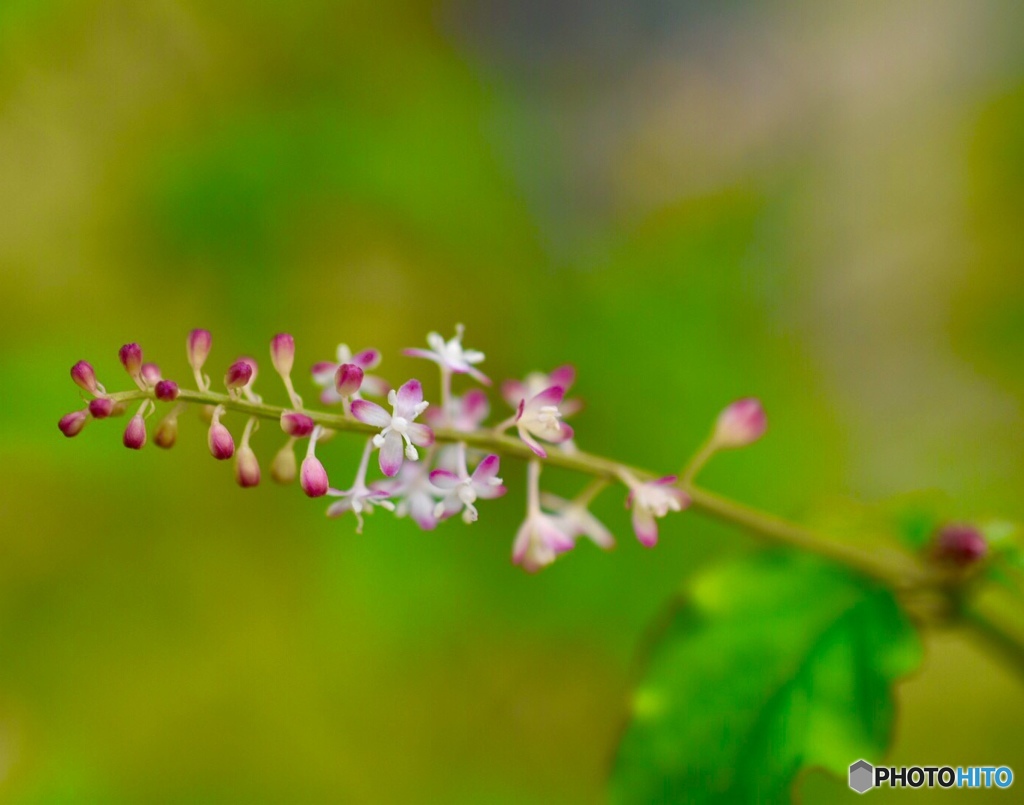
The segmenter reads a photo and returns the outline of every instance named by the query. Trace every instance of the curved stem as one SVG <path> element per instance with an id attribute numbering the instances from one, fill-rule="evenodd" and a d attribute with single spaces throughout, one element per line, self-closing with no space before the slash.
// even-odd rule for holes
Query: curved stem
<path id="1" fill-rule="evenodd" d="M 678 486 L 691 497 L 693 509 L 722 522 L 738 526 L 768 542 L 813 554 L 852 570 L 897 592 L 929 591 L 937 593 L 953 603 L 954 594 L 944 588 L 927 567 L 910 555 L 892 550 L 868 550 L 829 538 L 815 531 L 696 486 L 689 481 L 707 458 L 701 449 Z M 627 476 L 644 481 L 658 477 L 655 473 L 596 455 L 577 450 L 567 452 L 552 450 L 543 462 L 538 461 L 532 450 L 520 440 L 490 429 L 467 433 L 448 428 L 437 428 L 433 431 L 438 442 L 458 443 L 530 462 L 530 476 L 539 471 L 541 463 L 589 475 L 603 483 L 617 483 Z M 958 622 L 1024 673 L 1024 636 L 1012 633 L 969 603 L 956 607 Z M 223 407 L 258 417 L 277 420 L 285 409 L 258 401 L 235 398 L 213 392 L 181 389 L 178 401 Z M 379 430 L 345 415 L 305 410 L 318 426 L 331 430 L 354 432 L 372 436 Z M 155 394 L 149 389 L 108 394 L 114 401 L 152 400 Z"/>

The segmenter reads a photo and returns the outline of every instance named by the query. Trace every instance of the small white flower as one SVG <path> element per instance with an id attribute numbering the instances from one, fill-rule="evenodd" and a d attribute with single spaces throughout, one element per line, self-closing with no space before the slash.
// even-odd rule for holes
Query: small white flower
<path id="1" fill-rule="evenodd" d="M 478 350 L 466 349 L 461 344 L 465 326 L 459 323 L 456 327 L 456 335 L 446 342 L 437 332 L 430 332 L 427 337 L 429 350 L 411 348 L 403 350 L 404 355 L 425 358 L 438 364 L 444 370 L 456 374 L 469 374 L 483 384 L 490 385 L 492 381 L 473 366 L 485 360 L 484 354 Z"/>

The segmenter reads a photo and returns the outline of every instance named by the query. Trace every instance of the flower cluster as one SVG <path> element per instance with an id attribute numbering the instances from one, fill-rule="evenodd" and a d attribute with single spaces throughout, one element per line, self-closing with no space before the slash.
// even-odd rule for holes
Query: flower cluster
<path id="1" fill-rule="evenodd" d="M 270 462 L 270 478 L 283 485 L 298 481 L 306 496 L 335 498 L 326 511 L 331 518 L 351 512 L 361 533 L 365 516 L 380 508 L 411 519 L 424 531 L 458 515 L 467 525 L 479 520 L 479 504 L 505 495 L 500 465 L 502 452 L 527 460 L 527 513 L 513 541 L 512 560 L 531 573 L 549 564 L 585 537 L 604 550 L 614 546 L 614 537 L 590 510 L 592 502 L 611 482 L 623 483 L 636 537 L 645 547 L 657 544 L 657 520 L 685 509 L 691 500 L 676 476 L 643 477 L 623 466 L 594 461 L 576 448 L 573 428 L 564 421 L 581 409 L 581 402 L 565 397 L 576 378 L 571 365 L 501 383 L 501 394 L 513 413 L 489 428 L 490 404 L 484 389 L 475 387 L 454 395 L 453 379 L 461 374 L 486 387 L 492 382 L 476 367 L 485 360 L 482 351 L 464 348 L 462 325 L 450 340 L 431 332 L 427 338 L 428 349 L 406 349 L 403 354 L 437 363 L 440 371 L 440 400 L 431 406 L 418 379 L 410 379 L 395 388 L 371 372 L 381 364 L 381 352 L 368 348 L 354 354 L 345 343 L 338 346 L 334 360 L 315 363 L 310 371 L 324 405 L 339 406 L 338 414 L 307 410 L 292 381 L 296 344 L 290 334 L 278 334 L 270 341 L 270 362 L 283 384 L 290 405 L 280 408 L 266 404 L 253 388 L 259 373 L 256 359 L 243 355 L 230 363 L 223 376 L 223 392 L 217 392 L 205 371 L 212 348 L 211 332 L 199 328 L 188 335 L 186 350 L 196 389 L 187 389 L 164 377 L 158 365 L 144 361 L 141 347 L 136 342 L 122 346 L 118 358 L 136 388 L 112 394 L 99 382 L 91 364 L 81 360 L 71 368 L 72 378 L 87 398 L 86 406 L 62 417 L 58 427 L 68 437 L 77 436 L 90 421 L 124 415 L 133 404 L 138 404 L 123 432 L 123 445 L 136 451 L 146 445 L 150 430 L 156 445 L 167 450 L 177 441 L 179 419 L 189 406 L 195 407 L 207 424 L 207 445 L 214 459 L 233 462 L 236 481 L 243 489 L 260 485 L 262 469 L 251 440 L 262 419 L 276 421 L 284 438 Z M 760 403 L 747 398 L 731 405 L 719 417 L 707 444 L 682 475 L 688 480 L 715 450 L 749 445 L 764 433 L 766 422 Z M 353 481 L 346 490 L 334 487 L 317 453 L 317 444 L 339 431 L 361 432 L 367 439 Z M 566 499 L 540 490 L 540 474 L 544 462 L 569 465 L 596 477 L 576 498 Z M 245 418 L 237 443 L 228 424 L 233 417 Z M 367 479 L 374 451 L 381 479 Z M 152 430 L 146 422 L 160 410 L 161 414 Z M 523 448 L 505 433 L 514 428 Z M 365 397 L 386 400 L 387 408 Z"/>

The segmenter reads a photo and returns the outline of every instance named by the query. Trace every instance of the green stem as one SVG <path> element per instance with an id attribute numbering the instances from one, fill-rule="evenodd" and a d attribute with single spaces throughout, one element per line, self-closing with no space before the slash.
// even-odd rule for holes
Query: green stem
<path id="1" fill-rule="evenodd" d="M 889 550 L 867 550 L 828 538 L 812 530 L 698 487 L 684 479 L 678 486 L 691 497 L 691 508 L 717 520 L 740 527 L 770 543 L 810 553 L 850 569 L 899 593 L 925 590 L 942 595 L 952 602 L 956 593 L 945 590 L 923 563 L 906 554 Z M 551 451 L 543 464 L 589 475 L 603 482 L 616 483 L 629 476 L 644 482 L 659 477 L 654 473 L 600 456 L 576 450 L 571 452 Z M 1024 672 L 1024 636 L 1013 634 L 969 604 L 957 608 L 960 623 L 1013 664 L 1019 671 Z M 519 439 L 488 429 L 467 433 L 448 428 L 435 428 L 437 442 L 462 443 L 469 447 L 534 462 L 537 456 Z M 215 406 L 257 417 L 276 420 L 288 409 L 213 392 L 181 389 L 178 401 Z M 315 423 L 327 429 L 373 435 L 379 428 L 358 421 L 347 415 L 305 410 Z M 112 400 L 125 402 L 154 398 L 151 390 L 133 390 L 108 395 Z M 691 478 L 707 457 L 702 449 L 686 474 Z"/>

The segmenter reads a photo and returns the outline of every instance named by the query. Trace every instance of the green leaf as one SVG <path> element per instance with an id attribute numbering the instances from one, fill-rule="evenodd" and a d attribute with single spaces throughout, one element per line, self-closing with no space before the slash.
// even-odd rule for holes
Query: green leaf
<path id="1" fill-rule="evenodd" d="M 803 558 L 765 554 L 717 567 L 694 580 L 655 642 L 644 674 L 634 696 L 632 719 L 621 742 L 611 782 L 615 802 L 762 803 L 786 802 L 794 778 L 802 769 L 818 766 L 842 775 L 857 758 L 880 759 L 888 744 L 894 718 L 892 682 L 917 667 L 922 652 L 915 631 L 889 592 L 863 584 L 837 569 Z"/>

